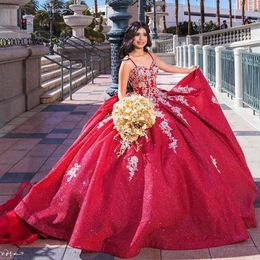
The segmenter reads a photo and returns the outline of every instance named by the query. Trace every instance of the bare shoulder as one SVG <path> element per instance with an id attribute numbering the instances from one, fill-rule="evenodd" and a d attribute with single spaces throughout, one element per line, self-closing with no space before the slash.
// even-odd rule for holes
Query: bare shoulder
<path id="1" fill-rule="evenodd" d="M 121 63 L 120 68 L 121 66 L 121 69 L 128 71 L 130 71 L 134 66 L 133 62 L 132 62 L 128 56 L 126 56 L 122 59 Z"/>
<path id="2" fill-rule="evenodd" d="M 150 55 L 156 60 L 158 59 L 158 56 L 154 53 L 150 51 L 149 50 Z"/>

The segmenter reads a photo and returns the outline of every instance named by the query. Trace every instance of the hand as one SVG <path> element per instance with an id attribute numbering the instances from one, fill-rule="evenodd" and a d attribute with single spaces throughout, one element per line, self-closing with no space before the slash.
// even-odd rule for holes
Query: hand
<path id="1" fill-rule="evenodd" d="M 189 68 L 190 72 L 196 71 L 195 70 L 199 67 L 194 65 L 193 65 L 193 66 Z"/>

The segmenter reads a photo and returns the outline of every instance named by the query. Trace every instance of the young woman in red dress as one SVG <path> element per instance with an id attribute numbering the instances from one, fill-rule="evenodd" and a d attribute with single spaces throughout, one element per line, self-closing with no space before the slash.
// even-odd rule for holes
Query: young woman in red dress
<path id="1" fill-rule="evenodd" d="M 243 153 L 223 114 L 222 110 L 201 71 L 194 67 L 187 69 L 179 68 L 165 63 L 147 49 L 151 46 L 148 26 L 135 21 L 126 31 L 121 51 L 123 59 L 119 71 L 119 94 L 107 100 L 86 124 L 75 142 L 45 178 L 31 187 L 25 196 L 26 187 L 22 187 L 16 195 L 0 208 L 2 215 L 0 219 L 0 243 L 28 244 L 39 237 L 51 237 L 68 241 L 70 246 L 89 251 L 103 252 L 113 255 L 127 258 L 137 255 L 143 247 L 166 249 L 193 249 L 224 245 L 242 241 L 248 239 L 247 228 L 256 226 L 254 205 L 257 195 L 256 187 L 246 163 Z M 132 144 L 119 158 L 117 151 L 121 141 L 114 126 L 111 114 L 115 103 L 126 96 L 128 81 L 131 85 L 133 92 L 150 99 L 155 105 L 156 119 L 155 123 L 147 132 L 147 140 L 143 137 L 138 138 L 139 150 Z M 159 69 L 172 73 L 190 73 L 169 91 L 159 89 L 156 85 L 156 79 Z"/>

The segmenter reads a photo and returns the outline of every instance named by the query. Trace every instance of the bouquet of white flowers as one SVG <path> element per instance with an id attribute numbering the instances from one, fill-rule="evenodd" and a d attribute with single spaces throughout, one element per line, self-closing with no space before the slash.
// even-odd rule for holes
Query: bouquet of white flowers
<path id="1" fill-rule="evenodd" d="M 125 97 L 113 105 L 113 109 L 112 116 L 114 124 L 114 128 L 117 130 L 119 135 L 122 139 L 121 144 L 121 148 L 118 154 L 119 156 L 122 155 L 132 142 L 137 142 L 138 137 L 145 136 L 147 140 L 147 136 L 146 129 L 151 128 L 155 122 L 156 116 L 154 108 L 154 104 L 147 98 L 140 95 L 130 95 L 132 96 Z"/>

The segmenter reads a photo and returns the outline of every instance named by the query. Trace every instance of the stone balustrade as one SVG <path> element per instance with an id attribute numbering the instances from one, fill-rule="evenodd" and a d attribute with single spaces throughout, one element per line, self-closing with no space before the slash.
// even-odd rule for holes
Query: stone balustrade
<path id="1" fill-rule="evenodd" d="M 260 113 L 260 71 L 259 67 L 260 61 L 260 54 L 250 52 L 245 48 L 235 48 L 234 50 L 228 49 L 223 46 L 218 46 L 214 48 L 209 45 L 205 45 L 202 47 L 199 45 L 190 45 L 177 46 L 175 51 L 176 55 L 176 65 L 182 67 L 187 67 L 193 65 L 199 65 L 204 75 L 212 86 L 213 86 L 216 93 L 225 92 L 230 96 L 235 99 L 235 106 L 240 107 L 247 105 L 252 108 L 254 112 Z"/>

